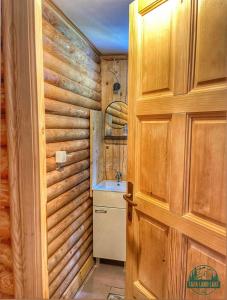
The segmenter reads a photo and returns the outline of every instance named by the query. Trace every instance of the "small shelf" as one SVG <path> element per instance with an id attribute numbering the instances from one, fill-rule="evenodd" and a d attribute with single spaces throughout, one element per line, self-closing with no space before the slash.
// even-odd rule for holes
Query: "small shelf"
<path id="1" fill-rule="evenodd" d="M 107 140 L 127 140 L 128 137 L 126 136 L 105 136 L 104 139 Z"/>

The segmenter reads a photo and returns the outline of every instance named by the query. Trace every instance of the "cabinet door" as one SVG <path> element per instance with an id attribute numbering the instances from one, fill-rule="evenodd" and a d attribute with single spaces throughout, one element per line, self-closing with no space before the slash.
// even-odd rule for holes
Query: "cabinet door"
<path id="1" fill-rule="evenodd" d="M 93 209 L 93 245 L 93 252 L 94 257 L 124 261 L 125 261 L 126 243 L 126 209 L 110 208 L 106 207 L 94 206 Z"/>

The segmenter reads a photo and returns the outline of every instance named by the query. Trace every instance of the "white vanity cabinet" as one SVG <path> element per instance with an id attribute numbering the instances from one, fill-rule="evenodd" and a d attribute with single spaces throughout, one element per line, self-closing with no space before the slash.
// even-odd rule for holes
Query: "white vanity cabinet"
<path id="1" fill-rule="evenodd" d="M 93 253 L 94 257 L 98 258 L 113 259 L 111 260 L 126 261 L 126 204 L 123 198 L 123 194 L 126 192 L 116 191 L 111 191 L 111 187 L 109 190 L 98 190 L 99 188 L 97 185 L 97 190 L 93 187 Z M 121 189 L 124 190 L 123 184 L 125 183 L 121 182 Z M 110 185 L 110 182 L 107 183 Z M 116 182 L 113 183 L 116 185 Z"/>

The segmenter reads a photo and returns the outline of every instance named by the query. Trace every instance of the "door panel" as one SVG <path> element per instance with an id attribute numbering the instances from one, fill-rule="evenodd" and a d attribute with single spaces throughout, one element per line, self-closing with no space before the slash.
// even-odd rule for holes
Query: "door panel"
<path id="1" fill-rule="evenodd" d="M 132 218 L 128 219 L 127 270 L 132 270 L 132 275 L 127 276 L 127 299 L 201 299 L 200 295 L 195 294 L 186 284 L 191 271 L 198 265 L 205 264 L 215 269 L 221 282 L 220 288 L 215 290 L 207 299 L 225 299 L 225 266 L 226 242 L 227 150 L 226 134 L 227 126 L 226 116 L 227 108 L 226 62 L 227 44 L 227 12 L 225 0 L 187 0 L 149 1 L 137 0 L 131 5 L 130 22 L 129 82 L 129 163 L 128 176 L 134 184 Z"/>
<path id="2" fill-rule="evenodd" d="M 140 120 L 140 153 L 149 153 L 149 156 L 143 155 L 139 155 L 140 159 L 139 177 L 140 179 L 140 191 L 153 197 L 165 202 L 168 202 L 168 179 L 169 159 L 168 155 L 169 151 L 169 147 L 170 125 L 171 121 L 167 116 L 166 118 L 156 119 L 144 119 Z"/>
<path id="3" fill-rule="evenodd" d="M 142 94 L 155 92 L 168 90 L 172 90 L 171 83 L 171 32 L 172 26 L 171 22 L 172 16 L 172 11 L 170 5 L 171 0 L 151 11 L 143 17 L 142 28 L 142 45 L 141 49 L 142 55 Z"/>
<path id="4" fill-rule="evenodd" d="M 201 245 L 191 240 L 190 239 L 188 243 L 187 260 L 187 279 L 188 277 L 195 266 L 202 265 L 207 265 L 214 269 L 218 274 L 221 283 L 225 283 L 225 274 L 226 270 L 225 257 L 221 255 L 216 252 L 204 247 Z M 213 292 L 209 295 L 200 295 L 196 294 L 196 290 L 195 288 L 195 293 L 191 293 L 188 289 L 186 292 L 186 299 L 201 299 L 201 297 L 205 297 L 207 299 L 212 300 L 221 299 L 225 299 L 224 288 L 221 288 Z M 200 276 L 206 276 L 202 270 Z"/>
<path id="5" fill-rule="evenodd" d="M 197 28 L 194 29 L 197 30 L 196 51 L 196 85 L 205 84 L 214 81 L 223 81 L 227 76 L 227 58 L 226 54 L 227 40 L 227 20 L 226 16 L 227 6 L 227 2 L 224 0 L 205 0 L 195 0 L 194 13 L 197 17 L 196 19 L 197 23 Z M 209 50 L 209 56 L 208 53 L 208 48 Z"/>
<path id="6" fill-rule="evenodd" d="M 166 269 L 166 248 L 168 236 L 168 228 L 164 225 L 158 223 L 151 219 L 146 218 L 146 216 L 140 214 L 138 218 L 139 235 L 139 239 L 138 272 L 138 279 L 141 284 L 152 294 L 161 298 L 165 297 L 164 296 L 164 288 Z M 145 235 L 147 237 L 145 241 L 144 239 Z"/>
<path id="7" fill-rule="evenodd" d="M 225 226 L 226 220 L 227 174 L 226 129 L 226 116 L 222 114 L 208 116 L 204 115 L 191 116 L 191 140 L 189 152 L 190 158 L 190 162 L 189 166 L 190 172 L 190 178 L 189 182 L 190 186 L 189 199 L 189 211 L 206 219 L 210 219 Z"/>

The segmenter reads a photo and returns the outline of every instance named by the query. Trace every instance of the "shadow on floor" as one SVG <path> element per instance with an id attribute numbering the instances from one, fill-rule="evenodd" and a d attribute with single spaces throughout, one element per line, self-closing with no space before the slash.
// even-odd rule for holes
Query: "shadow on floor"
<path id="1" fill-rule="evenodd" d="M 91 273 L 89 275 L 84 284 L 74 299 L 81 300 L 120 300 L 124 299 L 125 278 L 125 274 L 123 266 L 112 265 L 104 263 L 99 263 L 101 264 L 95 266 Z"/>

